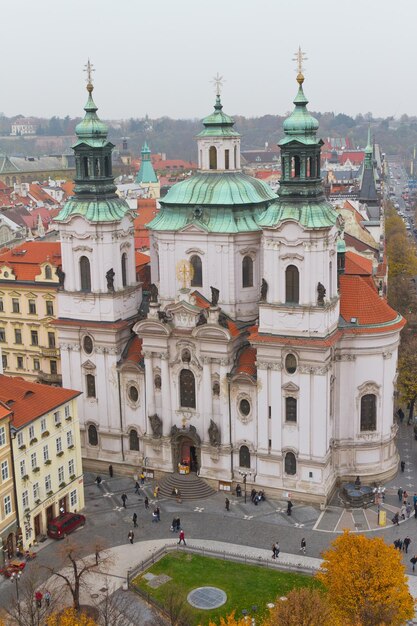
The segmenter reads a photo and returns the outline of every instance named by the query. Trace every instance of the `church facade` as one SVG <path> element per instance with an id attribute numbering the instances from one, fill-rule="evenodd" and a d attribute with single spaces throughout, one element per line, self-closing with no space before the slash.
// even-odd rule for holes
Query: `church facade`
<path id="1" fill-rule="evenodd" d="M 58 296 L 63 385 L 83 392 L 78 400 L 84 462 L 91 467 L 118 462 L 134 473 L 144 466 L 158 477 L 165 473 L 195 471 L 218 487 L 227 489 L 244 478 L 249 485 L 312 501 L 325 502 L 338 481 L 359 477 L 365 482 L 382 482 L 396 473 L 398 462 L 393 415 L 393 404 L 399 334 L 405 322 L 377 292 L 371 276 L 357 275 L 345 267 L 343 223 L 325 198 L 320 177 L 321 140 L 317 138 L 318 122 L 309 114 L 303 88 L 304 77 L 299 73 L 294 112 L 284 121 L 284 136 L 280 142 L 282 177 L 278 197 L 263 182 L 243 174 L 240 163 L 240 137 L 231 118 L 224 113 L 218 92 L 213 113 L 204 119 L 197 141 L 199 169 L 195 175 L 173 186 L 161 202 L 161 209 L 149 225 L 152 287 L 148 298 L 135 279 L 133 213 L 115 193 L 111 168 L 111 149 L 105 125 L 98 119 L 90 85 L 85 118 L 77 128 L 75 193 L 57 217 L 61 232 L 63 281 Z"/>

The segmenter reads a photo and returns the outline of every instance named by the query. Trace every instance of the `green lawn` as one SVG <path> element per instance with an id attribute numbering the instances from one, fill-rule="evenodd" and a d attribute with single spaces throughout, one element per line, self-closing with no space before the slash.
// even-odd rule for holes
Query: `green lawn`
<path id="1" fill-rule="evenodd" d="M 236 609 L 236 616 L 241 615 L 242 608 L 250 610 L 253 605 L 258 606 L 258 614 L 265 613 L 267 603 L 272 602 L 278 596 L 286 596 L 291 589 L 297 587 L 312 586 L 317 587 L 321 585 L 311 576 L 273 570 L 264 567 L 248 565 L 191 554 L 175 552 L 167 555 L 147 571 L 155 575 L 166 574 L 173 579 L 156 589 L 151 589 L 141 574 L 132 583 L 149 594 L 161 604 L 166 606 L 175 589 L 175 595 L 185 598 L 192 589 L 206 585 L 218 587 L 225 591 L 228 599 L 225 605 L 217 609 L 208 611 L 195 610 L 187 604 L 195 618 L 194 625 L 207 625 L 210 618 L 218 621 L 220 616 L 224 616 Z"/>

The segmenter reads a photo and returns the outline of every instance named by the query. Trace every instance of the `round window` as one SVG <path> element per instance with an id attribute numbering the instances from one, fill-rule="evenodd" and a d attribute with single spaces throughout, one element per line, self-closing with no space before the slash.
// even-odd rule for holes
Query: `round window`
<path id="1" fill-rule="evenodd" d="M 285 366 L 287 373 L 292 374 L 296 371 L 297 367 L 297 362 L 296 357 L 292 354 L 288 354 L 286 357 L 285 362 Z"/>
<path id="2" fill-rule="evenodd" d="M 239 409 L 242 415 L 246 416 L 249 415 L 251 407 L 249 401 L 245 399 L 242 399 L 239 404 Z"/>
<path id="3" fill-rule="evenodd" d="M 132 385 L 132 386 L 129 387 L 128 394 L 131 401 L 136 402 L 137 402 L 139 395 L 137 387 L 136 387 Z"/>
<path id="4" fill-rule="evenodd" d="M 91 354 L 93 350 L 93 341 L 91 337 L 87 335 L 87 336 L 84 337 L 83 342 L 83 347 L 84 351 L 88 354 Z"/>

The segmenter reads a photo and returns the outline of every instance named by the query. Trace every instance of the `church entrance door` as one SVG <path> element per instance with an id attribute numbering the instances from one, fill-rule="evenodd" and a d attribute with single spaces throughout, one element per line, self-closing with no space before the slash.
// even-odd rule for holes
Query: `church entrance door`
<path id="1" fill-rule="evenodd" d="M 198 472 L 198 465 L 197 448 L 193 444 L 194 442 L 188 439 L 186 439 L 181 443 L 180 464 L 183 466 L 188 466 L 191 472 Z"/>
<path id="2" fill-rule="evenodd" d="M 174 471 L 178 471 L 185 474 L 189 472 L 198 472 L 201 466 L 201 440 L 194 426 L 192 425 L 179 429 L 175 425 L 171 430 L 171 437 L 172 453 L 173 467 Z"/>

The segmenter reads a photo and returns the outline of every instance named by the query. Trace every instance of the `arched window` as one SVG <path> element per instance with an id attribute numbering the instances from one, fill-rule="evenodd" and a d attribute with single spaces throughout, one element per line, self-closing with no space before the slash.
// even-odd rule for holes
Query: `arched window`
<path id="1" fill-rule="evenodd" d="M 294 177 L 300 177 L 300 172 L 301 166 L 300 157 L 298 156 L 294 156 Z"/>
<path id="2" fill-rule="evenodd" d="M 106 177 L 110 177 L 111 175 L 111 161 L 109 156 L 105 156 L 104 161 L 104 165 L 105 175 Z"/>
<path id="3" fill-rule="evenodd" d="M 236 170 L 238 166 L 237 163 L 237 148 L 238 147 L 234 146 L 234 167 Z"/>
<path id="4" fill-rule="evenodd" d="M 296 422 L 297 420 L 297 402 L 296 398 L 290 397 L 286 397 L 285 400 L 285 418 L 287 422 Z"/>
<path id="5" fill-rule="evenodd" d="M 363 431 L 376 431 L 376 394 L 367 394 L 361 397 L 361 403 L 360 430 Z"/>
<path id="6" fill-rule="evenodd" d="M 127 254 L 123 252 L 121 260 L 122 278 L 122 283 L 123 287 L 126 287 L 127 283 Z"/>
<path id="7" fill-rule="evenodd" d="M 46 265 L 45 268 L 45 279 L 49 279 L 48 280 L 52 279 L 52 271 L 50 266 L 48 265 Z"/>
<path id="8" fill-rule="evenodd" d="M 88 157 L 84 156 L 82 160 L 83 166 L 83 177 L 85 178 L 89 178 L 89 166 Z"/>
<path id="9" fill-rule="evenodd" d="M 191 280 L 191 286 L 196 287 L 200 287 L 203 285 L 202 266 L 202 262 L 200 256 L 194 255 L 190 258 L 190 262 L 193 269 L 193 276 Z"/>
<path id="10" fill-rule="evenodd" d="M 217 149 L 215 146 L 211 146 L 209 150 L 209 169 L 217 170 Z"/>
<path id="11" fill-rule="evenodd" d="M 285 456 L 285 473 L 288 475 L 295 475 L 296 473 L 297 467 L 297 463 L 295 455 L 293 452 L 287 452 Z"/>
<path id="12" fill-rule="evenodd" d="M 91 398 L 95 398 L 96 396 L 96 392 L 95 379 L 94 375 L 90 374 L 86 374 L 86 381 L 87 397 Z"/>
<path id="13" fill-rule="evenodd" d="M 288 303 L 299 303 L 299 272 L 296 266 L 290 265 L 286 268 L 285 279 L 285 284 L 286 290 L 285 301 Z"/>
<path id="14" fill-rule="evenodd" d="M 229 170 L 230 163 L 229 162 L 229 154 L 230 154 L 228 149 L 226 149 L 224 154 L 225 158 L 225 170 Z"/>
<path id="15" fill-rule="evenodd" d="M 81 291 L 86 292 L 91 292 L 91 283 L 90 264 L 90 260 L 85 256 L 82 256 L 79 263 L 80 269 Z"/>
<path id="16" fill-rule="evenodd" d="M 194 375 L 191 371 L 187 369 L 183 369 L 180 373 L 179 381 L 180 383 L 180 406 L 183 407 L 196 408 L 195 383 L 195 379 Z"/>
<path id="17" fill-rule="evenodd" d="M 242 287 L 253 287 L 253 259 L 249 256 L 244 256 L 242 263 Z"/>
<path id="18" fill-rule="evenodd" d="M 93 425 L 89 425 L 88 430 L 88 441 L 89 445 L 93 446 L 97 446 L 98 444 L 98 435 L 96 427 Z"/>
<path id="19" fill-rule="evenodd" d="M 316 158 L 316 177 L 319 178 L 320 176 L 320 156 L 319 154 Z"/>
<path id="20" fill-rule="evenodd" d="M 94 177 L 100 177 L 101 175 L 101 163 L 99 158 L 95 158 L 94 161 Z"/>
<path id="21" fill-rule="evenodd" d="M 250 463 L 250 455 L 249 448 L 246 446 L 241 446 L 239 452 L 239 466 L 241 467 L 250 468 L 251 464 Z"/>
<path id="22" fill-rule="evenodd" d="M 129 433 L 129 449 L 132 451 L 139 451 L 139 440 L 137 432 L 135 429 L 131 429 Z"/>

